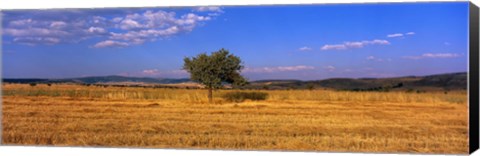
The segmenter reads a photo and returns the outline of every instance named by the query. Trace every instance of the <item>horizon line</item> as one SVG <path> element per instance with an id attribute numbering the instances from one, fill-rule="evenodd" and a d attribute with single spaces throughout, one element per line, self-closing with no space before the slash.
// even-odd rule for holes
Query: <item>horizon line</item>
<path id="1" fill-rule="evenodd" d="M 420 77 L 437 75 L 452 74 L 457 74 L 464 73 L 468 74 L 470 72 L 466 71 L 462 71 L 460 72 L 454 72 L 438 73 L 434 74 L 418 75 L 406 75 L 402 76 L 382 77 L 336 77 L 320 79 L 305 80 L 297 79 L 266 79 L 250 80 L 252 81 L 256 81 L 277 80 L 286 80 L 305 81 L 314 81 L 332 79 L 345 79 L 343 78 L 350 79 L 385 79 L 392 78 L 413 77 Z M 144 77 L 134 76 L 114 75 L 105 75 L 103 76 L 85 76 L 75 77 L 55 78 L 7 78 L 3 77 L 2 80 L 7 79 L 43 79 L 50 80 L 71 79 L 84 78 L 99 77 L 109 77 L 113 76 L 129 78 L 143 78 L 164 79 L 191 79 L 188 77 L 177 78 L 165 77 Z"/>

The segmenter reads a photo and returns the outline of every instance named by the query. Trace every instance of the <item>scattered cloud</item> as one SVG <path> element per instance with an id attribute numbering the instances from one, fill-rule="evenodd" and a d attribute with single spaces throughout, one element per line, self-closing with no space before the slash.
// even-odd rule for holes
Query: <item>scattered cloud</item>
<path id="1" fill-rule="evenodd" d="M 409 32 L 407 33 L 405 34 L 407 35 L 415 35 L 415 32 Z"/>
<path id="2" fill-rule="evenodd" d="M 388 34 L 387 37 L 390 38 L 403 37 L 407 35 L 415 35 L 415 32 L 408 32 L 406 33 L 402 34 L 404 33 L 402 33 Z"/>
<path id="3" fill-rule="evenodd" d="M 308 51 L 312 50 L 312 48 L 305 46 L 298 49 L 300 51 Z"/>
<path id="4" fill-rule="evenodd" d="M 372 40 L 368 41 L 369 40 L 361 41 L 349 42 L 345 42 L 342 44 L 336 44 L 330 45 L 328 44 L 321 47 L 321 50 L 342 50 L 354 48 L 363 48 L 364 46 L 371 45 L 386 45 L 390 44 L 390 42 L 386 40 L 374 39 L 376 40 Z"/>
<path id="5" fill-rule="evenodd" d="M 386 61 L 391 61 L 391 59 L 389 58 L 387 59 L 377 58 L 373 56 L 370 56 L 366 57 L 366 60 L 371 61 L 383 62 Z"/>
<path id="6" fill-rule="evenodd" d="M 278 72 L 295 71 L 309 70 L 316 69 L 312 66 L 298 65 L 296 66 L 285 66 L 269 67 L 251 68 L 246 68 L 241 72 L 252 73 L 267 73 Z"/>
<path id="7" fill-rule="evenodd" d="M 96 43 L 93 47 L 98 48 L 113 47 L 125 47 L 129 46 L 129 44 L 125 42 L 114 41 L 112 40 L 107 40 L 100 42 Z"/>
<path id="8" fill-rule="evenodd" d="M 201 6 L 203 7 L 198 7 L 194 9 L 194 11 L 201 12 L 219 12 L 223 13 L 223 11 L 220 7 L 212 6 Z"/>
<path id="9" fill-rule="evenodd" d="M 146 69 L 138 71 L 132 72 L 123 72 L 116 75 L 120 75 L 123 76 L 142 77 L 161 77 L 180 78 L 184 78 L 189 76 L 188 72 L 184 70 L 168 70 L 162 71 L 158 69 L 154 69 L 154 68 L 152 69 Z"/>
<path id="10" fill-rule="evenodd" d="M 50 23 L 50 27 L 52 28 L 56 28 L 57 29 L 62 28 L 68 25 L 66 24 L 68 23 L 61 21 L 54 21 Z"/>
<path id="11" fill-rule="evenodd" d="M 71 34 L 67 31 L 59 30 L 44 28 L 25 28 L 19 29 L 11 28 L 7 28 L 2 32 L 6 35 L 8 35 L 16 37 L 46 37 L 65 36 Z"/>
<path id="12" fill-rule="evenodd" d="M 217 16 L 223 12 L 220 7 L 200 7 L 195 9 L 196 13 L 177 14 L 173 12 L 152 9 L 141 12 L 126 11 L 120 12 L 113 12 L 110 14 L 104 14 L 106 11 L 102 12 L 104 17 L 100 16 L 94 11 L 71 10 L 67 11 L 43 11 L 33 12 L 28 16 L 21 14 L 9 13 L 2 23 L 4 25 L 3 34 L 14 38 L 13 43 L 17 43 L 31 45 L 49 45 L 63 43 L 77 43 L 84 40 L 92 38 L 100 38 L 100 41 L 92 46 L 98 48 L 119 46 L 121 47 L 142 44 L 148 41 L 154 41 L 183 33 L 191 32 L 197 27 L 213 19 L 213 16 Z M 216 13 L 214 15 L 208 13 Z"/>
<path id="13" fill-rule="evenodd" d="M 325 66 L 324 69 L 331 72 L 336 70 L 337 69 L 333 66 L 329 65 L 327 66 Z"/>
<path id="14" fill-rule="evenodd" d="M 462 56 L 460 54 L 452 53 L 427 53 L 417 56 L 405 56 L 402 58 L 409 59 L 415 59 L 413 60 L 428 58 L 454 58 Z"/>
<path id="15" fill-rule="evenodd" d="M 156 12 L 151 11 L 147 11 L 142 14 L 135 13 L 127 15 L 124 17 L 118 18 L 114 18 L 111 20 L 115 23 L 115 27 L 127 32 L 121 33 L 110 32 L 109 40 L 121 40 L 122 42 L 126 42 L 130 45 L 135 45 L 142 44 L 147 41 L 155 41 L 162 38 L 168 37 L 179 34 L 183 32 L 189 32 L 193 30 L 196 26 L 202 22 L 211 20 L 212 18 L 209 16 L 203 16 L 192 13 L 185 14 L 177 18 L 175 12 L 166 12 L 161 10 Z"/>
<path id="16" fill-rule="evenodd" d="M 33 46 L 37 44 L 41 44 L 52 45 L 59 43 L 60 43 L 60 39 L 52 37 L 17 37 L 12 40 L 15 42 L 21 44 L 30 45 L 28 46 Z"/>
<path id="17" fill-rule="evenodd" d="M 461 56 L 459 54 L 451 53 L 438 53 L 434 54 L 430 53 L 427 53 L 422 55 L 423 57 L 432 58 L 448 58 L 457 57 Z"/>
<path id="18" fill-rule="evenodd" d="M 103 28 L 99 27 L 90 27 L 87 31 L 90 33 L 100 33 L 98 34 L 102 33 L 105 33 L 107 31 Z"/>
<path id="19" fill-rule="evenodd" d="M 189 73 L 185 70 L 181 69 L 182 70 L 174 70 L 170 71 L 170 73 L 180 75 L 186 75 Z"/>
<path id="20" fill-rule="evenodd" d="M 143 70 L 142 73 L 146 75 L 159 75 L 160 73 L 158 69 L 146 69 L 148 70 Z"/>
<path id="21" fill-rule="evenodd" d="M 13 39 L 13 43 L 16 43 L 30 45 L 49 45 L 63 43 L 75 43 L 82 40 L 97 36 L 103 35 L 106 31 L 102 26 L 103 24 L 95 21 L 99 20 L 93 17 L 89 19 L 83 18 L 78 18 L 74 20 L 68 19 L 56 19 L 53 17 L 50 19 L 43 19 L 39 17 L 37 18 L 32 17 L 27 19 L 15 19 L 7 20 L 3 21 L 4 27 L 3 34 L 7 36 L 11 36 Z M 61 14 L 56 16 L 61 17 Z"/>
<path id="22" fill-rule="evenodd" d="M 347 46 L 343 44 L 327 45 L 329 44 L 322 46 L 321 50 L 343 50 L 347 49 Z"/>
<path id="23" fill-rule="evenodd" d="M 126 72 L 123 72 L 115 75 L 124 76 L 131 76 L 130 73 Z"/>
<path id="24" fill-rule="evenodd" d="M 390 34 L 386 36 L 389 38 L 400 37 L 404 36 L 404 35 L 400 33 L 395 33 L 397 34 Z"/>

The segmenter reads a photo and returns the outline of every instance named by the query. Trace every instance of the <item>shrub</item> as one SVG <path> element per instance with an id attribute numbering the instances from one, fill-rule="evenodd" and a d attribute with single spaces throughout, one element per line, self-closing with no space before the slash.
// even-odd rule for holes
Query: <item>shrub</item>
<path id="1" fill-rule="evenodd" d="M 37 85 L 36 83 L 30 83 L 29 85 L 33 87 Z"/>
<path id="2" fill-rule="evenodd" d="M 233 102 L 242 102 L 248 99 L 249 100 L 257 101 L 261 100 L 265 100 L 268 96 L 268 94 L 263 92 L 231 92 L 224 94 L 223 97 L 226 101 Z"/>
<path id="3" fill-rule="evenodd" d="M 315 88 L 316 87 L 312 84 L 308 84 L 307 87 L 308 90 L 314 90 Z"/>
<path id="4" fill-rule="evenodd" d="M 416 93 L 426 93 L 426 91 L 422 90 L 416 90 Z"/>

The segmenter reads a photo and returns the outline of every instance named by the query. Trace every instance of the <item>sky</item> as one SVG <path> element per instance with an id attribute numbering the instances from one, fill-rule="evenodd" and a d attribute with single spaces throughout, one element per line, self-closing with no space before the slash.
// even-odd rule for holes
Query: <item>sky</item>
<path id="1" fill-rule="evenodd" d="M 2 10 L 2 72 L 4 78 L 64 78 L 115 75 L 138 77 L 183 78 L 189 77 L 188 73 L 182 70 L 183 57 L 192 57 L 204 52 L 209 53 L 224 48 L 242 59 L 244 67 L 242 74 L 250 80 L 273 79 L 285 79 L 316 80 L 341 77 L 352 78 L 371 78 L 426 75 L 467 71 L 468 47 L 468 2 L 431 3 L 338 4 L 306 5 L 242 6 L 167 7 L 157 8 L 113 8 L 38 10 Z"/>

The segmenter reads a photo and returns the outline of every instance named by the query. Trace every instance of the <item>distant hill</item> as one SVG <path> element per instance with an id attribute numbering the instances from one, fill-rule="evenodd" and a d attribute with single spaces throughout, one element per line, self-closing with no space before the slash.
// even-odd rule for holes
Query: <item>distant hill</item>
<path id="1" fill-rule="evenodd" d="M 250 85 L 245 87 L 249 89 L 308 89 L 321 88 L 341 90 L 352 90 L 361 91 L 393 89 L 394 90 L 462 90 L 466 90 L 467 86 L 467 75 L 466 71 L 461 73 L 453 73 L 424 76 L 412 76 L 389 78 L 361 78 L 357 79 L 347 78 L 334 78 L 322 80 L 307 81 L 289 80 L 281 81 L 283 80 L 264 80 L 251 82 Z"/>
<path id="2" fill-rule="evenodd" d="M 266 80 L 252 81 L 249 85 L 241 87 L 245 89 L 329 89 L 342 90 L 365 91 L 399 90 L 466 90 L 467 86 L 467 72 L 462 72 L 460 73 L 453 73 L 423 76 L 411 76 L 388 78 L 360 78 L 356 79 L 350 78 L 334 78 L 322 80 L 305 81 L 297 80 Z M 91 84 L 96 84 L 135 85 L 163 85 L 175 87 L 180 86 L 192 86 L 199 87 L 199 85 L 186 78 L 177 79 L 159 78 L 137 77 L 113 76 L 97 76 L 95 77 L 69 78 L 63 79 L 3 79 L 3 82 L 10 83 L 68 83 Z"/>
<path id="3" fill-rule="evenodd" d="M 182 83 L 191 82 L 190 79 L 184 78 L 179 79 L 159 78 L 136 77 L 114 76 L 97 76 L 93 77 L 72 78 L 58 79 L 3 79 L 3 82 L 12 83 L 71 83 L 94 84 L 106 84 L 113 83 L 117 84 L 126 83 L 133 84 L 131 83 L 146 84 L 167 84 Z"/>

